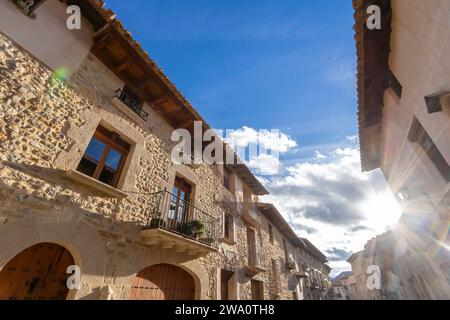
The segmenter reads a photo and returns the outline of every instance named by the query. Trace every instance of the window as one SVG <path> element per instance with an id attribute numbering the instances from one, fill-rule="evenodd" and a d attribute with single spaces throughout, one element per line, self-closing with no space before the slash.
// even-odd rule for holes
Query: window
<path id="1" fill-rule="evenodd" d="M 223 183 L 224 187 L 230 191 L 232 191 L 231 188 L 231 180 L 230 182 L 231 176 L 231 172 L 228 168 L 224 166 L 224 172 Z"/>
<path id="2" fill-rule="evenodd" d="M 133 92 L 126 86 L 122 89 L 120 89 L 116 90 L 116 97 L 120 100 L 130 109 L 139 116 L 142 120 L 147 121 L 149 114 L 143 110 L 143 106 L 144 104 L 142 100 Z"/>
<path id="3" fill-rule="evenodd" d="M 269 223 L 268 225 L 269 239 L 272 244 L 274 243 L 273 233 L 273 229 L 271 225 Z"/>
<path id="4" fill-rule="evenodd" d="M 287 248 L 286 240 L 283 237 L 283 246 L 285 258 L 286 263 L 290 262 L 289 261 L 289 258 Z"/>
<path id="5" fill-rule="evenodd" d="M 436 168 L 447 183 L 450 182 L 450 167 L 449 165 L 431 138 L 415 116 L 408 136 L 408 140 L 419 145 L 420 147 L 426 154 Z"/>
<path id="6" fill-rule="evenodd" d="M 231 271 L 223 269 L 220 270 L 221 296 L 221 300 L 232 300 L 237 298 L 237 289 L 236 282 L 235 273 Z"/>
<path id="7" fill-rule="evenodd" d="M 130 145 L 119 137 L 121 136 L 116 133 L 99 126 L 89 144 L 77 168 L 78 171 L 111 186 L 116 187 L 122 170 L 130 149 Z"/>
<path id="8" fill-rule="evenodd" d="M 252 300 L 264 300 L 264 286 L 262 281 L 260 281 L 252 279 L 251 282 L 251 286 Z"/>
<path id="9" fill-rule="evenodd" d="M 168 216 L 170 221 L 169 222 L 170 226 L 173 228 L 180 226 L 189 220 L 188 214 L 189 212 L 190 201 L 192 190 L 192 186 L 185 180 L 176 176 L 171 198 Z"/>
<path id="10" fill-rule="evenodd" d="M 224 238 L 228 240 L 233 241 L 234 239 L 234 227 L 233 218 L 231 215 L 227 214 L 225 214 L 224 217 Z"/>

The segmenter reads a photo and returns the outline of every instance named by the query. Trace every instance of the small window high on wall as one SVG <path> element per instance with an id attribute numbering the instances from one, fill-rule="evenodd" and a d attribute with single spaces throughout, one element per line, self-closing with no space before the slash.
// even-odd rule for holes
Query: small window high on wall
<path id="1" fill-rule="evenodd" d="M 116 187 L 118 183 L 125 162 L 130 150 L 130 145 L 122 139 L 118 134 L 103 127 L 99 126 L 93 136 L 77 168 L 78 171 L 111 186 Z"/>
<path id="2" fill-rule="evenodd" d="M 34 18 L 35 17 L 34 12 L 38 6 L 42 4 L 45 0 L 30 0 L 26 1 L 22 0 L 8 0 L 12 3 L 26 15 L 32 18 Z"/>
<path id="3" fill-rule="evenodd" d="M 231 186 L 231 176 L 232 174 L 230 170 L 225 166 L 224 167 L 224 172 L 223 183 L 224 187 L 230 191 L 232 191 Z"/>
<path id="4" fill-rule="evenodd" d="M 418 144 L 440 173 L 448 184 L 450 181 L 450 167 L 449 165 L 436 145 L 417 118 L 414 117 L 408 137 L 408 140 L 414 143 Z"/>
<path id="5" fill-rule="evenodd" d="M 225 239 L 230 241 L 234 241 L 234 227 L 233 216 L 232 216 L 229 214 L 224 214 L 224 237 Z"/>

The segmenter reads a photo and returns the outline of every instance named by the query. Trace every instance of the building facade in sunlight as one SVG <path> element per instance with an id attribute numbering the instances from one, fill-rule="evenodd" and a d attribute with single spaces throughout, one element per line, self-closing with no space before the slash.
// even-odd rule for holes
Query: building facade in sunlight
<path id="1" fill-rule="evenodd" d="M 359 129 L 362 169 L 367 172 L 380 167 L 404 213 L 398 227 L 389 235 L 373 241 L 372 248 L 365 252 L 370 256 L 370 250 L 378 250 L 377 258 L 383 260 L 383 274 L 391 273 L 396 279 L 396 284 L 391 285 L 392 298 L 427 299 L 450 299 L 450 257 L 449 253 L 450 191 L 450 62 L 447 57 L 450 53 L 450 40 L 447 33 L 449 29 L 450 2 L 445 0 L 420 1 L 384 0 L 359 0 L 353 2 L 355 10 L 355 24 L 358 65 L 357 81 L 358 85 Z M 377 5 L 381 10 L 381 29 L 370 30 L 366 24 L 368 16 L 367 9 L 370 5 Z M 389 297 L 389 292 L 383 292 L 384 297 Z"/>
<path id="2" fill-rule="evenodd" d="M 176 165 L 171 160 L 172 147 L 171 134 L 176 127 L 193 132 L 193 121 L 203 121 L 203 130 L 210 128 L 109 10 L 104 9 L 102 0 L 58 1 L 48 0 L 24 7 L 17 1 L 0 1 L 0 299 L 327 299 L 329 267 L 325 265 L 326 257 L 308 241 L 297 236 L 273 205 L 261 203 L 258 198 L 268 192 L 245 165 Z M 81 29 L 70 30 L 66 25 L 68 5 L 78 5 L 81 10 Z"/>

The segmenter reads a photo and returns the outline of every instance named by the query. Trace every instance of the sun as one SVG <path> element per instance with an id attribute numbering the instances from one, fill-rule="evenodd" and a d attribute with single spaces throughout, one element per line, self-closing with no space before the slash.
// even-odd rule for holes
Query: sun
<path id="1" fill-rule="evenodd" d="M 361 209 L 366 219 L 367 226 L 375 230 L 376 231 L 383 232 L 387 229 L 393 228 L 398 222 L 400 218 L 401 214 L 401 209 L 398 204 L 393 195 L 388 192 L 382 193 L 377 193 L 370 195 L 368 199 L 362 203 Z"/>

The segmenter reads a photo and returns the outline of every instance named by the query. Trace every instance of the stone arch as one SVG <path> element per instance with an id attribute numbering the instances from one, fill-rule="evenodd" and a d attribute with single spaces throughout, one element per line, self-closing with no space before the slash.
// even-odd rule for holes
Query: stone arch
<path id="1" fill-rule="evenodd" d="M 129 299 L 144 300 L 195 300 L 195 281 L 191 274 L 184 269 L 171 264 L 155 264 L 142 270 L 134 277 Z"/>
<path id="2" fill-rule="evenodd" d="M 27 300 L 64 300 L 68 298 L 70 291 L 66 284 L 70 276 L 67 272 L 67 268 L 75 264 L 74 258 L 69 250 L 63 246 L 57 244 L 41 242 L 25 249 L 15 256 L 0 270 L 0 299 Z"/>
<path id="3" fill-rule="evenodd" d="M 156 250 L 150 252 L 140 261 L 138 269 L 134 270 L 132 277 L 129 280 L 130 285 L 135 276 L 142 270 L 148 267 L 160 264 L 166 264 L 173 265 L 182 269 L 188 273 L 194 279 L 195 287 L 195 300 L 206 300 L 209 287 L 209 277 L 206 271 L 200 263 L 192 258 L 188 259 L 185 255 L 176 253 L 172 251 L 168 252 L 168 250 Z M 126 292 L 124 296 L 128 297 L 129 293 Z"/>
<path id="4" fill-rule="evenodd" d="M 76 265 L 81 268 L 81 286 L 80 290 L 72 290 L 67 299 L 78 299 L 91 293 L 93 287 L 101 287 L 106 271 L 106 265 L 107 261 L 105 244 L 96 230 L 91 227 L 82 220 L 82 215 L 75 209 L 71 212 L 64 212 L 63 215 L 53 213 L 46 215 L 39 220 L 33 218 L 25 219 L 11 223 L 0 225 L 0 270 L 20 252 L 38 243 L 53 243 L 61 246 L 67 249 L 72 255 Z"/>

